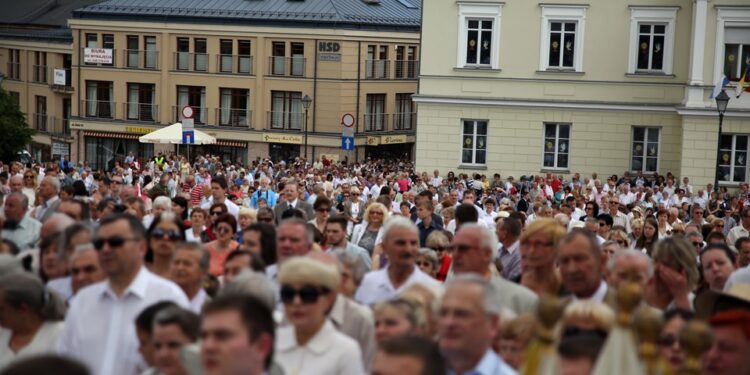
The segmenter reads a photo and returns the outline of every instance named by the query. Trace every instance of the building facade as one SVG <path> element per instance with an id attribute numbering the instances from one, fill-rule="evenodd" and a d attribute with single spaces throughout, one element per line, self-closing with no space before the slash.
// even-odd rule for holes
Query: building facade
<path id="1" fill-rule="evenodd" d="M 600 0 L 577 4 L 566 1 L 539 2 L 478 0 L 474 1 L 436 0 L 424 5 L 420 89 L 415 98 L 418 108 L 416 159 L 418 170 L 494 173 L 515 176 L 546 173 L 565 174 L 575 173 L 607 175 L 633 171 L 688 176 L 696 187 L 714 182 L 719 141 L 719 120 L 712 91 L 724 73 L 730 81 L 726 90 L 731 97 L 724 119 L 720 147 L 719 181 L 729 186 L 748 181 L 747 151 L 750 134 L 750 92 L 736 98 L 735 88 L 750 64 L 750 8 L 744 0 L 728 0 L 719 4 L 705 0 L 686 1 L 682 0 L 612 2 Z"/>

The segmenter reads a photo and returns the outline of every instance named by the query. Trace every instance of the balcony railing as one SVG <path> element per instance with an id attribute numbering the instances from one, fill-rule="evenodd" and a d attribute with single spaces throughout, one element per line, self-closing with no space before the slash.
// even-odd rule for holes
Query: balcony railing
<path id="1" fill-rule="evenodd" d="M 69 120 L 67 119 L 51 116 L 45 114 L 35 113 L 33 116 L 34 122 L 33 126 L 39 133 L 59 137 L 66 138 L 70 136 Z"/>
<path id="2" fill-rule="evenodd" d="M 369 114 L 365 114 L 364 117 L 365 131 L 373 132 L 376 131 L 382 131 L 386 130 L 388 121 L 389 115 L 384 113 L 371 113 Z"/>
<path id="3" fill-rule="evenodd" d="M 273 56 L 269 57 L 268 74 L 276 76 L 292 76 L 301 77 L 305 76 L 305 71 L 306 59 L 303 57 L 293 57 Z"/>
<path id="4" fill-rule="evenodd" d="M 47 71 L 48 69 L 46 65 L 33 65 L 33 74 L 32 81 L 38 83 L 47 83 Z"/>
<path id="5" fill-rule="evenodd" d="M 395 63 L 395 70 L 394 75 L 395 79 L 414 79 L 418 78 L 419 61 L 413 60 L 396 60 Z"/>
<path id="6" fill-rule="evenodd" d="M 207 117 L 208 109 L 205 107 L 199 107 L 194 105 L 190 105 L 194 112 L 194 116 L 193 116 L 195 124 L 207 124 Z M 182 110 L 185 105 L 180 105 L 178 106 L 172 106 L 173 118 L 175 122 L 180 122 L 184 119 L 182 116 Z"/>
<path id="7" fill-rule="evenodd" d="M 123 67 L 131 69 L 140 69 L 155 70 L 159 69 L 158 63 L 159 61 L 159 51 L 153 50 L 131 50 L 127 49 L 123 51 L 124 60 L 123 63 Z"/>
<path id="8" fill-rule="evenodd" d="M 20 74 L 21 65 L 20 63 L 10 62 L 10 60 L 7 64 L 7 73 L 5 78 L 11 80 L 20 80 L 21 75 Z"/>
<path id="9" fill-rule="evenodd" d="M 86 100 L 81 100 L 81 106 L 79 112 L 83 114 L 84 117 L 95 118 L 109 119 L 113 119 L 116 117 L 115 108 L 116 110 L 115 102 L 111 101 L 104 101 L 96 100 L 92 101 Z"/>
<path id="10" fill-rule="evenodd" d="M 393 130 L 411 130 L 415 128 L 416 122 L 416 112 L 404 112 L 402 113 L 397 113 L 393 114 Z"/>
<path id="11" fill-rule="evenodd" d="M 389 67 L 390 61 L 386 60 L 366 60 L 365 73 L 365 79 L 389 79 Z"/>
<path id="12" fill-rule="evenodd" d="M 208 72 L 208 53 L 174 52 L 173 67 L 174 70 L 185 71 Z"/>
<path id="13" fill-rule="evenodd" d="M 41 113 L 34 113 L 33 116 L 33 128 L 40 132 L 45 133 L 47 132 L 47 114 Z"/>
<path id="14" fill-rule="evenodd" d="M 250 75 L 253 74 L 252 64 L 253 60 L 252 56 L 248 55 L 235 55 L 221 54 L 217 56 L 217 65 L 219 73 L 236 74 L 246 74 Z"/>
<path id="15" fill-rule="evenodd" d="M 48 69 L 48 83 L 51 89 L 56 92 L 63 93 L 70 93 L 74 91 L 74 89 L 72 86 L 72 69 L 66 68 L 52 67 Z M 60 70 L 64 71 L 64 81 L 56 83 L 55 80 L 56 79 L 55 72 L 56 70 Z"/>
<path id="16" fill-rule="evenodd" d="M 127 120 L 149 122 L 158 122 L 158 107 L 156 104 L 148 103 L 136 103 L 128 102 L 123 104 L 123 111 L 126 115 Z"/>
<path id="17" fill-rule="evenodd" d="M 271 111 L 268 112 L 269 129 L 294 130 L 301 130 L 304 125 L 304 112 Z"/>
<path id="18" fill-rule="evenodd" d="M 216 123 L 221 126 L 247 128 L 251 125 L 252 111 L 247 109 L 229 108 L 216 108 Z"/>

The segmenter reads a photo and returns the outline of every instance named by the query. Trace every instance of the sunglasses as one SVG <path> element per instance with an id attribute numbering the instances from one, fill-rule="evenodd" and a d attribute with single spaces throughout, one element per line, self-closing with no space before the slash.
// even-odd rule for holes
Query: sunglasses
<path id="1" fill-rule="evenodd" d="M 125 238 L 117 235 L 109 238 L 97 238 L 92 241 L 93 245 L 96 250 L 100 250 L 104 248 L 104 244 L 108 244 L 110 248 L 118 248 L 124 245 L 128 241 L 136 241 L 136 238 Z"/>
<path id="2" fill-rule="evenodd" d="M 259 217 L 256 219 L 260 222 L 273 222 L 274 219 L 271 217 Z"/>
<path id="3" fill-rule="evenodd" d="M 322 213 L 325 213 L 330 211 L 330 208 L 320 208 L 315 211 Z"/>
<path id="4" fill-rule="evenodd" d="M 121 181 L 111 180 L 110 183 L 116 185 L 121 185 L 124 183 Z"/>
<path id="5" fill-rule="evenodd" d="M 212 211 L 211 214 L 211 216 L 218 216 L 223 214 L 223 212 L 219 211 Z"/>
<path id="6" fill-rule="evenodd" d="M 34 178 L 34 176 L 32 175 L 27 175 L 25 176 L 24 177 L 24 178 L 29 179 Z"/>
<path id="7" fill-rule="evenodd" d="M 316 303 L 320 296 L 330 292 L 327 288 L 323 288 L 312 286 L 304 286 L 300 289 L 296 289 L 289 286 L 282 286 L 280 293 L 281 301 L 285 304 L 291 304 L 294 300 L 296 296 L 299 296 L 302 303 L 309 304 Z"/>
<path id="8" fill-rule="evenodd" d="M 181 237 L 180 232 L 176 230 L 166 230 L 159 228 L 155 228 L 151 233 L 151 237 L 153 238 L 166 239 L 164 238 L 171 240 L 171 241 L 175 241 L 182 238 Z"/>
<path id="9" fill-rule="evenodd" d="M 525 241 L 521 243 L 522 246 L 533 247 L 548 247 L 553 245 L 553 243 L 551 242 L 537 241 Z"/>

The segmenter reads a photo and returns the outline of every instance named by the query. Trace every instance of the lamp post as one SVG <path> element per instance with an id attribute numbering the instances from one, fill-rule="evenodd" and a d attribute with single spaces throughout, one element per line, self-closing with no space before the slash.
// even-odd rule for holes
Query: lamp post
<path id="1" fill-rule="evenodd" d="M 305 110 L 305 115 L 304 138 L 304 155 L 303 157 L 306 163 L 307 156 L 308 134 L 308 110 L 312 102 L 312 98 L 308 95 L 305 95 L 301 100 L 303 106 Z"/>
<path id="2" fill-rule="evenodd" d="M 717 154 L 716 169 L 714 186 L 714 190 L 718 195 L 719 189 L 719 178 L 721 158 L 721 141 L 723 122 L 724 114 L 726 110 L 730 98 L 723 89 L 718 96 L 717 95 L 715 99 L 718 113 L 719 115 L 719 128 L 717 144 Z"/>

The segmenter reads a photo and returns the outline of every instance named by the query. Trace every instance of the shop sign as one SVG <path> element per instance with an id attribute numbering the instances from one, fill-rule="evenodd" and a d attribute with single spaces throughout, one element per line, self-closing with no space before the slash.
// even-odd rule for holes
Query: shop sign
<path id="1" fill-rule="evenodd" d="M 391 135 L 389 136 L 382 136 L 381 139 L 381 144 L 387 145 L 388 144 L 395 144 L 406 143 L 407 141 L 407 136 L 405 135 Z"/>
<path id="2" fill-rule="evenodd" d="M 154 129 L 143 127 L 125 127 L 125 131 L 126 133 L 135 134 L 146 134 L 151 133 Z"/>
<path id="3" fill-rule="evenodd" d="M 105 64 L 113 64 L 113 50 L 105 48 L 84 48 L 84 63 Z"/>
<path id="4" fill-rule="evenodd" d="M 58 85 L 65 86 L 66 82 L 66 73 L 65 69 L 54 69 L 54 73 L 53 84 Z"/>
<path id="5" fill-rule="evenodd" d="M 341 56 L 340 51 L 341 47 L 339 42 L 327 41 L 320 41 L 318 44 L 318 59 L 321 61 L 341 61 Z"/>
<path id="6" fill-rule="evenodd" d="M 301 144 L 303 141 L 303 136 L 299 135 L 279 134 L 271 133 L 264 133 L 261 139 L 265 142 L 272 143 L 297 144 Z"/>
<path id="7" fill-rule="evenodd" d="M 71 122 L 70 124 L 70 128 L 73 129 L 82 129 L 85 127 L 83 123 L 75 122 Z"/>
<path id="8" fill-rule="evenodd" d="M 369 146 L 376 146 L 380 144 L 381 142 L 381 137 L 377 136 L 367 136 L 366 139 L 366 145 Z"/>
<path id="9" fill-rule="evenodd" d="M 70 155 L 69 151 L 70 145 L 67 143 L 52 142 L 52 154 L 55 155 L 62 155 L 60 156 Z"/>

